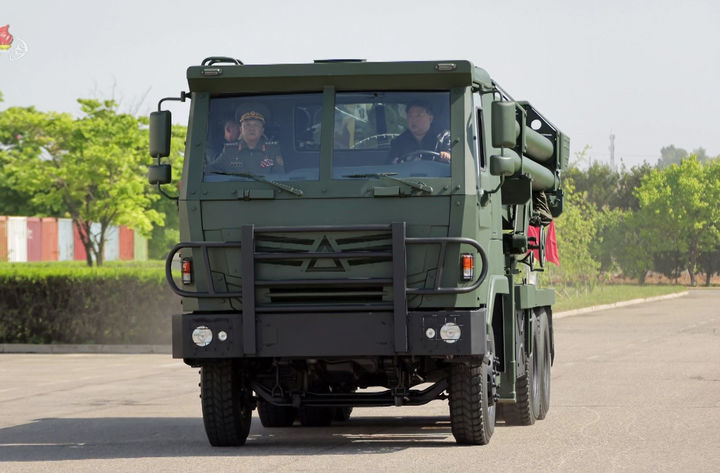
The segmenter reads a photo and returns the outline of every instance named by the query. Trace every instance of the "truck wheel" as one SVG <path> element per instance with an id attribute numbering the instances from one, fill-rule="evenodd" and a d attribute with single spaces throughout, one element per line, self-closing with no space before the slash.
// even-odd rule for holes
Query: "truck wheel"
<path id="1" fill-rule="evenodd" d="M 516 404 L 503 404 L 503 414 L 506 424 L 511 425 L 533 425 L 540 414 L 541 396 L 540 378 L 542 359 L 539 351 L 541 342 L 539 324 L 536 320 L 534 324 L 535 329 L 533 335 L 533 351 L 526 357 L 525 364 L 525 374 L 516 380 Z"/>
<path id="2" fill-rule="evenodd" d="M 298 410 L 295 408 L 288 406 L 276 406 L 266 401 L 262 400 L 258 403 L 258 412 L 261 423 L 265 428 L 286 427 L 292 426 L 297 416 Z"/>
<path id="3" fill-rule="evenodd" d="M 338 407 L 334 409 L 333 421 L 341 422 L 345 422 L 349 420 L 353 409 L 352 405 L 347 407 Z"/>
<path id="4" fill-rule="evenodd" d="M 247 438 L 251 424 L 252 400 L 250 389 L 240 373 L 235 369 L 231 361 L 224 361 L 215 363 L 208 363 L 201 368 L 201 395 L 203 418 L 206 433 L 211 446 L 239 446 L 244 444 Z"/>
<path id="5" fill-rule="evenodd" d="M 302 426 L 309 427 L 316 427 L 329 426 L 333 419 L 334 413 L 334 408 L 328 407 L 301 407 L 299 410 L 299 419 Z"/>
<path id="6" fill-rule="evenodd" d="M 545 310 L 538 311 L 539 321 L 539 325 L 541 328 L 541 336 L 542 348 L 540 352 L 542 355 L 542 369 L 540 377 L 540 407 L 538 417 L 538 421 L 545 418 L 550 408 L 551 386 L 551 365 L 552 363 L 550 349 L 550 334 L 548 317 Z"/>
<path id="7" fill-rule="evenodd" d="M 495 402 L 489 396 L 492 371 L 487 361 L 483 362 L 467 364 L 456 364 L 452 366 L 450 375 L 449 394 L 450 417 L 452 432 L 457 442 L 461 444 L 469 444 L 484 445 L 488 444 L 494 431 L 495 417 Z"/>

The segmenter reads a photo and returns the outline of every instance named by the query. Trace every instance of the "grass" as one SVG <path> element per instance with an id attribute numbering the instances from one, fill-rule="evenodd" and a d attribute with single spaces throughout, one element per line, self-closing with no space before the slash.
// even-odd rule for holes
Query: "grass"
<path id="1" fill-rule="evenodd" d="M 562 288 L 556 288 L 556 302 L 553 308 L 553 312 L 558 312 L 618 302 L 635 299 L 652 297 L 680 292 L 687 290 L 687 287 L 678 285 L 620 285 L 607 285 L 597 286 L 586 291 L 584 288 L 574 288 L 570 287 Z"/>

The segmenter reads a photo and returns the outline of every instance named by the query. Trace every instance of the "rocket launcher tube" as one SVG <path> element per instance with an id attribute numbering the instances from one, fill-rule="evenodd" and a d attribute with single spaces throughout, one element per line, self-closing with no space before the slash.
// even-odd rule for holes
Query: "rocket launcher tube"
<path id="1" fill-rule="evenodd" d="M 545 162 L 552 158 L 554 153 L 554 148 L 552 142 L 544 136 L 528 127 L 525 127 L 525 133 L 526 147 L 525 154 L 536 161 Z M 515 131 L 516 139 L 520 134 L 520 127 L 519 123 L 515 122 Z"/>
<path id="2" fill-rule="evenodd" d="M 552 190 L 559 187 L 559 179 L 548 169 L 529 158 L 521 159 L 519 155 L 513 151 L 508 149 L 503 149 L 503 155 L 497 155 L 491 156 L 490 163 L 490 172 L 494 175 L 500 175 L 511 176 L 517 174 L 524 174 L 529 176 L 532 181 L 532 188 L 534 191 L 545 190 Z"/>
<path id="3" fill-rule="evenodd" d="M 492 143 L 495 148 L 516 148 L 521 132 L 520 123 L 525 121 L 526 113 L 525 109 L 514 101 L 494 101 L 491 108 L 492 126 Z M 554 156 L 554 147 L 552 141 L 529 127 L 523 125 L 524 145 L 523 154 L 539 162 L 546 162 Z"/>

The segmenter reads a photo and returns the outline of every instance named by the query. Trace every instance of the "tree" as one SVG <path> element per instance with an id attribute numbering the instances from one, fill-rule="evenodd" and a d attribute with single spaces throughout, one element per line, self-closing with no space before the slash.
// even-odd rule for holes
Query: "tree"
<path id="1" fill-rule="evenodd" d="M 137 119 L 129 114 L 118 114 L 116 102 L 79 99 L 83 116 L 75 120 L 71 115 L 37 111 L 33 108 L 12 107 L 0 114 L 0 141 L 11 146 L 6 152 L 8 160 L 5 172 L 14 179 L 13 184 L 18 191 L 32 195 L 31 203 L 53 212 L 70 215 L 86 250 L 88 265 L 102 265 L 106 232 L 111 225 L 127 225 L 146 234 L 151 231 L 153 223 L 162 224 L 162 214 L 148 207 L 159 197 L 149 190 L 146 179 L 147 167 L 150 161 L 147 151 L 147 133 Z M 100 232 L 95 236 L 91 231 L 92 222 L 100 224 Z"/>
<path id="2" fill-rule="evenodd" d="M 594 205 L 599 210 L 608 205 L 614 207 L 615 196 L 617 192 L 619 179 L 618 173 L 612 170 L 607 164 L 595 162 L 584 172 L 577 168 L 571 168 L 566 176 L 574 182 L 576 192 L 586 195 L 588 201 Z"/>
<path id="3" fill-rule="evenodd" d="M 648 163 L 644 162 L 643 164 L 634 166 L 628 171 L 623 167 L 619 173 L 618 186 L 611 207 L 615 207 L 627 210 L 631 210 L 635 211 L 639 209 L 639 202 L 635 194 L 635 190 L 640 186 L 645 176 L 649 175 L 653 168 Z"/>
<path id="4" fill-rule="evenodd" d="M 640 210 L 644 218 L 652 219 L 654 226 L 647 229 L 646 244 L 653 248 L 660 257 L 660 261 L 665 263 L 677 257 L 683 257 L 683 264 L 690 274 L 691 285 L 695 286 L 695 275 L 697 271 L 700 254 L 716 247 L 720 238 L 720 178 L 720 170 L 715 162 L 704 166 L 694 155 L 666 168 L 652 171 L 637 190 L 636 194 L 640 203 Z"/>
<path id="5" fill-rule="evenodd" d="M 561 259 L 560 267 L 551 269 L 552 275 L 557 274 L 563 284 L 573 286 L 583 285 L 586 289 L 596 283 L 599 272 L 600 263 L 594 259 L 590 249 L 593 241 L 597 238 L 596 223 L 596 212 L 595 207 L 588 203 L 584 195 L 575 191 L 572 179 L 567 179 L 565 183 L 565 194 L 567 204 L 563 213 L 556 221 L 558 252 Z"/>
<path id="6" fill-rule="evenodd" d="M 673 164 L 679 164 L 681 160 L 690 155 L 687 151 L 681 148 L 676 148 L 673 144 L 665 147 L 661 148 L 661 157 L 658 161 L 656 167 L 660 169 L 664 168 Z"/>

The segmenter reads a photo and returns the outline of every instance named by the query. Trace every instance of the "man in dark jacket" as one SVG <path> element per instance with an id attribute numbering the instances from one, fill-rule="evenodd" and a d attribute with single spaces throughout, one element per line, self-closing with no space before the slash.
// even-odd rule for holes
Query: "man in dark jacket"
<path id="1" fill-rule="evenodd" d="M 450 135 L 449 130 L 442 130 L 433 124 L 434 116 L 431 108 L 428 104 L 421 102 L 412 102 L 407 104 L 406 110 L 407 116 L 407 129 L 391 142 L 390 157 L 390 162 L 397 163 L 420 159 L 426 159 L 449 163 L 451 158 L 450 151 Z"/>

